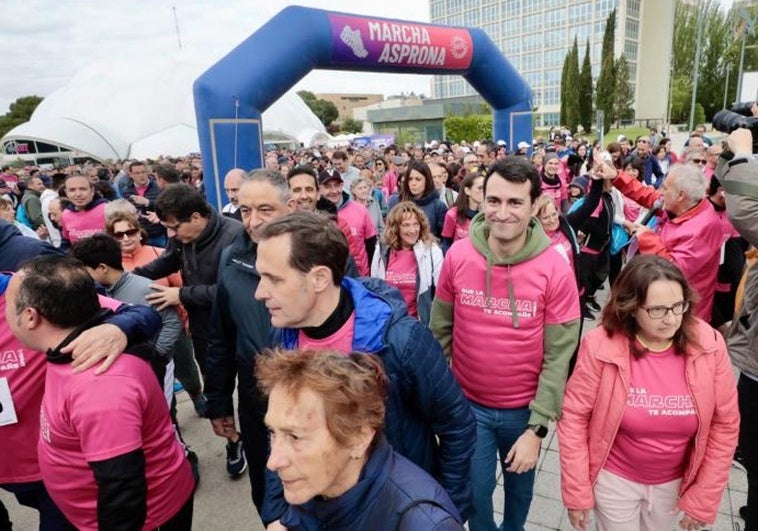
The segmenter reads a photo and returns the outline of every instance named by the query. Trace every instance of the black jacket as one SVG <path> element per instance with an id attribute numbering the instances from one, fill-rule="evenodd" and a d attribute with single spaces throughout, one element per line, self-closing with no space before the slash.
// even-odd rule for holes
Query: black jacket
<path id="1" fill-rule="evenodd" d="M 134 204 L 140 214 L 144 214 L 149 211 L 155 212 L 155 202 L 161 190 L 153 179 L 149 179 L 147 188 L 143 196 L 149 200 L 149 204 L 145 206 Z M 149 221 L 140 215 L 140 224 L 147 232 L 149 237 L 157 237 L 166 236 L 166 230 L 160 223 L 154 224 Z M 124 198 L 128 200 L 133 195 L 138 195 L 133 179 L 128 178 L 125 185 L 121 191 Z"/>
<path id="2" fill-rule="evenodd" d="M 211 215 L 205 228 L 196 240 L 185 245 L 174 238 L 170 239 L 164 254 L 144 266 L 135 269 L 133 273 L 152 279 L 162 278 L 180 270 L 184 286 L 180 290 L 180 299 L 188 313 L 190 332 L 194 339 L 207 340 L 212 303 L 215 297 L 218 266 L 223 249 L 232 242 L 240 229 L 241 224 L 235 220 L 220 216 L 215 210 L 211 210 Z"/>
<path id="3" fill-rule="evenodd" d="M 235 389 L 235 377 L 239 371 L 239 400 L 254 400 L 253 406 L 261 399 L 257 389 L 253 373 L 255 355 L 270 345 L 271 326 L 269 313 L 264 303 L 256 300 L 253 295 L 261 278 L 254 266 L 257 258 L 257 246 L 242 228 L 231 244 L 222 252 L 218 273 L 215 298 L 212 308 L 209 332 L 209 346 L 206 359 L 206 376 L 204 390 L 207 401 L 207 417 L 211 419 L 234 414 L 232 395 Z"/>

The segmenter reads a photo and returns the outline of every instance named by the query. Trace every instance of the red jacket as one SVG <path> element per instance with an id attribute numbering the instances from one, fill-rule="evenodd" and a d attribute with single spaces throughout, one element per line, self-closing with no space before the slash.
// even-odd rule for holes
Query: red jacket
<path id="1" fill-rule="evenodd" d="M 706 321 L 710 321 L 717 279 L 723 237 L 720 221 L 710 202 L 704 197 L 696 206 L 671 220 L 664 212 L 655 231 L 647 231 L 638 236 L 640 253 L 658 255 L 674 263 L 683 273 L 694 290 L 699 294 L 700 300 L 695 306 L 695 315 Z M 625 195 L 647 208 L 651 208 L 660 195 L 658 190 L 642 184 L 622 172 L 612 183 Z"/>
<path id="2" fill-rule="evenodd" d="M 593 486 L 607 459 L 626 408 L 629 386 L 631 356 L 628 339 L 619 333 L 610 338 L 602 327 L 590 331 L 581 342 L 576 369 L 568 383 L 563 403 L 562 419 L 557 423 L 560 451 L 562 499 L 568 509 L 592 509 L 595 504 Z M 697 319 L 694 325 L 694 336 L 698 345 L 691 345 L 685 355 L 685 376 L 697 411 L 698 427 L 687 461 L 679 494 L 679 508 L 692 517 L 705 522 L 714 522 L 728 477 L 737 442 L 739 425 L 736 384 L 723 337 L 704 322 Z"/>

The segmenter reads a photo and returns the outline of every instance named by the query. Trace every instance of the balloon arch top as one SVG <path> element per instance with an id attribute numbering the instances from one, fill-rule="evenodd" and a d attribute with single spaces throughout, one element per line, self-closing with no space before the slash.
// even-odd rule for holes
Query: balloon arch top
<path id="1" fill-rule="evenodd" d="M 530 87 L 481 29 L 444 26 L 370 17 L 292 6 L 283 10 L 199 77 L 193 87 L 199 137 L 203 158 L 206 191 L 209 201 L 220 207 L 225 200 L 222 180 L 227 171 L 235 167 L 248 170 L 261 167 L 264 155 L 260 114 L 313 69 L 395 73 L 462 75 L 493 108 L 493 138 L 506 140 L 510 146 L 514 140 L 530 139 L 532 134 L 532 95 Z"/>

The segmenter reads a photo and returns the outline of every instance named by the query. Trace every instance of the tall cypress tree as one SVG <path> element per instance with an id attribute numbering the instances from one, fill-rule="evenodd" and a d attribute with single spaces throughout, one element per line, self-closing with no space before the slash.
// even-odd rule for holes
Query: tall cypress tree
<path id="1" fill-rule="evenodd" d="M 634 100 L 634 92 L 631 83 L 629 65 L 623 53 L 617 60 L 615 65 L 616 75 L 616 86 L 614 106 L 614 116 L 618 119 L 629 119 L 634 117 L 634 110 L 633 106 Z"/>
<path id="2" fill-rule="evenodd" d="M 567 125 L 572 132 L 575 132 L 580 121 L 580 89 L 579 85 L 580 79 L 578 51 L 578 46 L 576 36 L 571 50 L 567 78 Z"/>
<path id="3" fill-rule="evenodd" d="M 589 39 L 587 39 L 584 58 L 580 75 L 579 86 L 579 100 L 580 118 L 579 122 L 584 129 L 585 133 L 590 133 L 593 120 L 593 89 L 590 52 L 590 44 Z"/>
<path id="4" fill-rule="evenodd" d="M 567 108 L 568 100 L 567 96 L 569 64 L 571 60 L 571 50 L 569 50 L 566 55 L 563 66 L 561 78 L 560 93 L 560 125 L 563 126 L 568 123 L 567 116 Z"/>
<path id="5" fill-rule="evenodd" d="M 616 88 L 615 61 L 614 55 L 615 25 L 616 13 L 614 8 L 608 16 L 604 33 L 600 73 L 597 81 L 596 92 L 596 107 L 603 110 L 605 114 L 604 129 L 606 133 L 609 131 L 611 124 L 614 120 L 614 93 Z"/>

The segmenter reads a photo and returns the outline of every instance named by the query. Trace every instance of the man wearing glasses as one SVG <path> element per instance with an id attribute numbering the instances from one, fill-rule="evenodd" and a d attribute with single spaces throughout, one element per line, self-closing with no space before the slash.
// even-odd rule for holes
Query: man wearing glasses
<path id="1" fill-rule="evenodd" d="M 145 298 L 159 311 L 171 306 L 183 304 L 189 316 L 189 328 L 195 354 L 201 373 L 205 376 L 205 363 L 211 307 L 215 296 L 217 271 L 222 250 L 231 243 L 241 228 L 241 222 L 220 215 L 209 205 L 201 193 L 192 186 L 184 184 L 171 184 L 163 191 L 155 202 L 156 214 L 167 231 L 169 242 L 165 252 L 150 263 L 134 270 L 134 274 L 153 279 L 162 278 L 181 270 L 184 286 L 180 288 L 151 284 L 153 292 Z"/>

